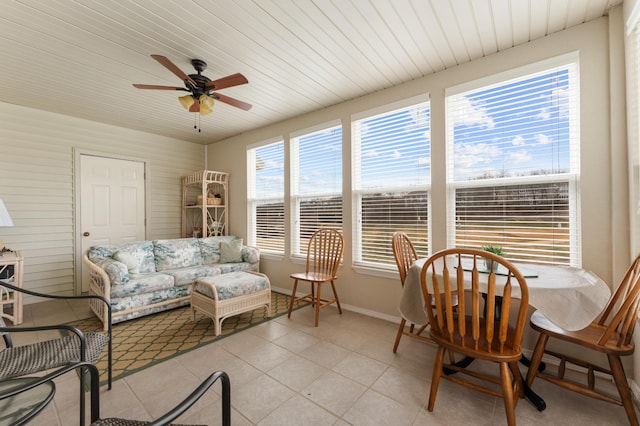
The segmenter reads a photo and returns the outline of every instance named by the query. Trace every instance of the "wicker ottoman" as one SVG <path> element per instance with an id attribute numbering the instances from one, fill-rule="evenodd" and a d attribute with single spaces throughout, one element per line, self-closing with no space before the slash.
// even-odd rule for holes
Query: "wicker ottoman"
<path id="1" fill-rule="evenodd" d="M 200 278 L 192 283 L 191 296 L 191 317 L 195 322 L 196 310 L 214 321 L 216 336 L 220 334 L 223 320 L 231 316 L 256 309 L 262 306 L 266 307 L 268 316 L 271 317 L 271 292 L 269 278 L 261 273 L 241 271 Z"/>

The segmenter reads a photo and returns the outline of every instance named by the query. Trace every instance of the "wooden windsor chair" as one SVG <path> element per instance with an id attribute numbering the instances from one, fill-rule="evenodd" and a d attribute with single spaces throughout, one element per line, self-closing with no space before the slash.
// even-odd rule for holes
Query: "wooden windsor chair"
<path id="1" fill-rule="evenodd" d="M 341 315 L 342 311 L 335 286 L 335 282 L 342 257 L 344 242 L 342 235 L 336 229 L 328 228 L 321 228 L 314 232 L 308 244 L 305 273 L 294 273 L 290 275 L 294 282 L 291 299 L 288 311 L 288 318 L 290 318 L 294 304 L 298 301 L 309 301 L 315 309 L 315 326 L 318 327 L 320 310 L 335 303 Z M 311 292 L 300 297 L 295 297 L 299 281 L 310 283 Z M 320 297 L 323 283 L 330 283 L 333 293 L 333 298 L 329 299 Z"/>
<path id="2" fill-rule="evenodd" d="M 640 306 L 640 254 L 630 266 L 620 284 L 610 299 L 599 319 L 582 330 L 574 331 L 565 330 L 552 323 L 539 310 L 533 313 L 530 320 L 530 325 L 539 335 L 532 357 L 527 376 L 527 385 L 531 386 L 536 376 L 569 390 L 594 398 L 624 407 L 630 424 L 638 426 L 638 419 L 635 411 L 632 394 L 622 365 L 621 356 L 630 355 L 634 352 L 633 334 Z M 610 367 L 606 368 L 593 362 L 556 351 L 547 350 L 546 346 L 550 339 L 574 344 L 582 348 L 581 353 L 594 352 L 606 355 Z M 619 396 L 614 397 L 603 391 L 596 388 L 595 371 L 613 376 Z M 587 385 L 581 384 L 565 376 L 567 363 L 587 368 Z M 560 363 L 557 373 L 553 374 L 547 370 L 539 371 L 538 367 L 544 354 L 558 358 Z"/>
<path id="3" fill-rule="evenodd" d="M 441 378 L 503 399 L 508 425 L 515 425 L 515 407 L 519 399 L 524 397 L 523 381 L 518 368 L 518 362 L 522 355 L 521 344 L 528 306 L 528 290 L 525 278 L 511 262 L 495 254 L 476 249 L 453 248 L 440 251 L 427 258 L 421 273 L 421 284 L 430 326 L 429 330 L 432 338 L 439 345 L 434 363 L 428 409 L 433 412 L 439 384 Z M 444 364 L 445 351 L 455 352 L 471 358 L 493 362 L 499 365 L 499 378 L 480 371 L 472 371 L 452 363 Z M 485 259 L 498 264 L 499 277 L 494 267 L 485 272 Z M 512 293 L 515 287 L 519 287 L 519 307 L 514 303 Z M 484 386 L 474 379 L 480 379 L 501 386 L 499 391 L 493 386 Z M 443 368 L 455 371 L 456 375 L 443 375 Z M 486 294 L 486 306 L 482 306 L 482 294 Z M 512 311 L 515 315 L 513 325 L 509 322 Z"/>

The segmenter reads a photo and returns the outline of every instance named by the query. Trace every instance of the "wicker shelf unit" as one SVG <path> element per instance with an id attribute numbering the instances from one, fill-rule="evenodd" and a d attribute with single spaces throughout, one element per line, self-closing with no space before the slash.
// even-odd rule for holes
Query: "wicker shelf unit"
<path id="1" fill-rule="evenodd" d="M 229 226 L 227 209 L 228 203 L 228 173 L 204 170 L 182 177 L 183 194 L 182 199 L 182 237 L 205 237 L 219 235 L 227 235 Z M 216 198 L 217 194 L 221 198 Z"/>

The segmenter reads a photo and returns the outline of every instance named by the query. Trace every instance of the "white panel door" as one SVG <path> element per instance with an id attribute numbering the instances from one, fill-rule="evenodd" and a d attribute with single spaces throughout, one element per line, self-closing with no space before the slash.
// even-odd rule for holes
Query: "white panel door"
<path id="1" fill-rule="evenodd" d="M 145 239 L 145 182 L 144 163 L 133 161 L 86 155 L 80 155 L 80 194 L 81 212 L 82 254 L 91 246 L 99 244 L 114 244 Z M 88 272 L 83 264 L 82 269 L 82 292 L 88 291 L 89 285 Z"/>

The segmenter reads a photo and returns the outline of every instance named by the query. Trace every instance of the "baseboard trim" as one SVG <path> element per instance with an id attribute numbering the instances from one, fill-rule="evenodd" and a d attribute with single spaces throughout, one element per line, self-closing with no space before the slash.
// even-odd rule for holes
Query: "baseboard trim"
<path id="1" fill-rule="evenodd" d="M 388 315 L 375 311 L 361 308 L 353 305 L 345 304 L 341 302 L 341 307 L 345 310 L 357 313 L 379 319 L 385 320 L 396 324 L 400 324 L 401 320 L 399 316 Z M 286 289 L 272 286 L 271 290 L 281 294 L 291 295 L 291 290 Z M 331 305 L 330 307 L 335 307 L 335 305 Z"/>

